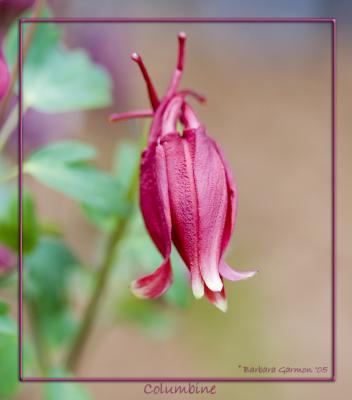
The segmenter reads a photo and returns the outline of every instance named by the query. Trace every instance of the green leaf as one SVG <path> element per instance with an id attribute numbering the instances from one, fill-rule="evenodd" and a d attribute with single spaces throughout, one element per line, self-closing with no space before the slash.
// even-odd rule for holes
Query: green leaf
<path id="1" fill-rule="evenodd" d="M 112 83 L 108 72 L 101 66 L 93 62 L 86 51 L 82 49 L 69 49 L 63 46 L 60 40 L 62 35 L 58 25 L 50 22 L 37 24 L 33 39 L 25 60 L 23 78 L 23 87 L 24 105 L 45 112 L 53 113 L 84 110 L 105 107 L 110 104 Z M 15 23 L 5 40 L 5 54 L 10 66 L 14 65 L 17 60 L 18 38 L 18 27 Z M 46 10 L 42 16 L 46 17 L 51 15 Z M 29 25 L 25 24 L 25 31 Z"/>
<path id="2" fill-rule="evenodd" d="M 17 330 L 15 321 L 9 316 L 5 313 L 0 316 L 0 335 L 5 335 L 16 336 Z"/>
<path id="3" fill-rule="evenodd" d="M 91 394 L 87 391 L 85 387 L 80 384 L 73 382 L 64 382 L 66 383 L 58 382 L 51 382 L 51 383 L 44 385 L 45 400 L 92 400 L 93 398 Z M 53 370 L 50 375 L 53 377 L 59 377 L 63 378 L 71 376 L 70 375 L 59 370 Z"/>
<path id="4" fill-rule="evenodd" d="M 18 192 L 17 187 L 6 191 L 1 191 L 0 196 L 1 200 L 0 213 L 0 241 L 17 252 L 19 248 L 19 205 Z M 28 191 L 24 190 L 22 194 L 23 228 L 23 252 L 29 252 L 34 248 L 37 242 L 39 233 L 39 227 L 37 217 L 36 208 L 33 200 Z"/>
<path id="5" fill-rule="evenodd" d="M 49 23 L 44 23 L 36 24 L 36 28 L 34 34 L 32 43 L 26 56 L 26 66 L 38 65 L 44 61 L 49 51 L 58 45 L 61 34 L 58 24 L 47 22 Z M 14 23 L 11 27 L 5 38 L 4 51 L 8 64 L 12 68 L 17 61 L 18 53 L 18 23 Z M 52 16 L 48 10 L 45 10 L 40 17 L 50 17 Z M 23 29 L 23 35 L 24 37 L 30 24 L 26 22 Z"/>
<path id="6" fill-rule="evenodd" d="M 56 346 L 62 343 L 67 339 L 71 337 L 75 329 L 75 323 L 72 312 L 70 310 L 69 289 L 69 285 L 72 272 L 76 269 L 78 262 L 70 250 L 61 240 L 54 238 L 42 238 L 37 246 L 24 260 L 24 271 L 25 273 L 23 282 L 25 299 L 29 302 L 37 319 L 37 325 L 46 341 L 49 346 Z"/>
<path id="7" fill-rule="evenodd" d="M 84 161 L 89 160 L 96 157 L 97 153 L 96 148 L 89 144 L 78 141 L 72 140 L 54 142 L 44 147 L 43 147 L 31 154 L 26 163 L 30 162 L 38 163 L 42 162 L 65 163 L 72 163 Z"/>
<path id="8" fill-rule="evenodd" d="M 109 75 L 105 69 L 91 61 L 86 51 L 81 49 L 73 50 L 69 50 L 62 48 L 57 48 L 48 53 L 48 55 L 41 65 L 30 68 L 24 69 L 24 85 L 23 89 L 25 105 L 36 109 L 43 112 L 53 113 L 78 111 L 90 109 L 94 109 L 108 106 L 111 102 L 111 83 Z"/>
<path id="9" fill-rule="evenodd" d="M 133 142 L 125 141 L 118 144 L 115 149 L 113 172 L 125 193 L 128 189 L 131 181 L 135 172 L 135 169 L 138 168 L 140 156 L 140 150 L 138 144 Z"/>
<path id="10" fill-rule="evenodd" d="M 135 168 L 137 168 L 139 163 L 139 149 L 137 144 L 129 141 L 125 141 L 120 143 L 116 146 L 113 164 L 113 175 L 119 186 L 119 195 L 121 199 L 125 198 L 135 172 Z M 115 226 L 116 222 L 115 218 L 102 212 L 98 209 L 83 205 L 82 209 L 85 215 L 94 226 L 105 231 L 110 231 Z M 126 205 L 126 210 L 130 212 L 128 205 Z"/>
<path id="11" fill-rule="evenodd" d="M 14 395 L 17 391 L 19 382 L 18 379 L 18 350 L 17 327 L 15 321 L 11 319 L 8 315 L 1 314 L 0 317 L 0 389 L 0 399 L 6 399 Z"/>
<path id="12" fill-rule="evenodd" d="M 118 184 L 112 177 L 101 171 L 91 166 L 85 165 L 72 165 L 57 163 L 51 163 L 47 161 L 39 161 L 32 160 L 25 164 L 24 171 L 29 173 L 42 183 L 55 190 L 79 202 L 84 205 L 94 208 L 107 215 L 113 214 L 118 215 L 122 214 L 128 211 L 122 201 L 121 198 L 120 188 Z"/>
<path id="13" fill-rule="evenodd" d="M 8 314 L 9 310 L 9 305 L 4 301 L 0 299 L 0 315 L 3 315 Z"/>
<path id="14" fill-rule="evenodd" d="M 81 208 L 85 216 L 89 221 L 92 225 L 106 232 L 108 232 L 112 230 L 116 224 L 116 217 L 113 215 L 105 213 L 107 212 L 102 212 L 101 210 L 94 208 L 83 203 Z"/>
<path id="15" fill-rule="evenodd" d="M 122 196 L 120 186 L 114 178 L 92 166 L 84 163 L 86 161 L 96 156 L 96 149 L 91 145 L 77 141 L 63 141 L 51 144 L 32 153 L 24 165 L 24 171 L 31 174 L 42 183 L 59 192 L 66 195 L 82 204 L 84 208 L 91 209 L 92 213 L 97 212 L 102 213 L 104 217 L 121 214 L 127 212 L 125 205 L 122 200 Z"/>

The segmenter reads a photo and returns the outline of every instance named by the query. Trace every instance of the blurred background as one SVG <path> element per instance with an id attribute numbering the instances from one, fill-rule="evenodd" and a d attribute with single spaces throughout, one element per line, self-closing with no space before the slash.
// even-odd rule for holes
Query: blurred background
<path id="1" fill-rule="evenodd" d="M 128 56 L 135 50 L 143 56 L 160 94 L 165 90 L 175 62 L 178 32 L 183 29 L 188 35 L 185 76 L 181 86 L 194 88 L 208 97 L 208 104 L 196 108 L 208 131 L 222 146 L 236 176 L 239 196 L 238 220 L 227 258 L 228 263 L 238 269 L 259 268 L 259 274 L 250 280 L 238 283 L 226 283 L 229 305 L 228 314 L 222 314 L 204 300 L 196 301 L 185 292 L 185 304 L 180 307 L 168 307 L 158 304 L 148 312 L 158 317 L 140 323 L 144 312 L 121 295 L 130 279 L 140 275 L 139 259 L 132 256 L 151 244 L 145 236 L 139 237 L 140 221 L 135 221 L 136 231 L 124 244 L 91 336 L 79 367 L 78 376 L 143 377 L 161 376 L 238 377 L 245 375 L 239 365 L 270 367 L 328 367 L 327 377 L 331 374 L 331 102 L 331 45 L 330 26 L 326 24 L 125 24 L 74 24 L 64 27 L 66 45 L 86 47 L 94 60 L 107 68 L 114 80 L 114 106 L 97 111 L 50 116 L 29 110 L 25 118 L 25 148 L 28 153 L 54 139 L 75 139 L 93 143 L 99 150 L 98 165 L 107 171 L 112 168 L 116 148 L 123 141 L 137 142 L 144 125 L 138 123 L 107 124 L 108 113 L 147 108 L 146 91 L 138 70 Z M 338 300 L 351 301 L 347 286 L 351 275 L 347 267 L 352 255 L 347 245 L 351 233 L 348 229 L 351 214 L 347 207 L 352 194 L 346 181 L 350 165 L 348 136 L 351 76 L 349 44 L 351 33 L 348 24 L 352 9 L 347 1 L 248 2 L 240 1 L 181 1 L 177 3 L 157 1 L 102 2 L 75 0 L 51 2 L 55 16 L 74 17 L 336 17 L 338 22 L 338 247 Z M 336 383 L 265 383 L 217 384 L 217 398 L 255 398 L 295 399 L 299 396 L 344 399 L 348 391 L 351 348 L 346 339 L 352 333 L 349 308 L 338 306 L 338 363 Z M 46 219 L 59 221 L 66 240 L 74 251 L 87 265 L 96 264 L 101 256 L 101 235 L 83 217 L 74 202 L 28 178 L 26 182 L 37 202 L 39 214 Z M 117 398 L 134 399 L 143 397 L 143 384 L 100 384 L 85 385 L 95 398 L 103 400 Z M 25 384 L 17 399 L 37 399 L 41 384 Z M 78 280 L 72 290 L 79 292 L 83 282 Z M 78 311 L 86 299 L 78 297 Z M 138 311 L 124 313 L 127 306 Z M 157 264 L 151 256 L 151 269 Z"/>

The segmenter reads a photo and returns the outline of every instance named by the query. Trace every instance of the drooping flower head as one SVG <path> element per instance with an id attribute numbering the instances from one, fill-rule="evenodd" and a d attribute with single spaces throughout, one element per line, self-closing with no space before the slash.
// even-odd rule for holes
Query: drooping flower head
<path id="1" fill-rule="evenodd" d="M 245 279 L 254 275 L 255 271 L 241 272 L 231 269 L 224 260 L 224 254 L 234 229 L 237 206 L 237 193 L 230 169 L 218 144 L 208 136 L 204 127 L 191 106 L 187 103 L 187 97 L 192 96 L 201 102 L 206 102 L 204 97 L 189 89 L 179 90 L 179 85 L 183 72 L 186 35 L 180 32 L 177 65 L 168 88 L 164 96 L 160 101 L 141 57 L 135 53 L 131 57 L 139 66 L 146 82 L 152 109 L 112 115 L 109 120 L 116 121 L 131 118 L 153 117 L 149 135 L 147 148 L 142 152 L 140 175 L 140 205 L 146 227 L 155 245 L 164 258 L 162 264 L 151 274 L 132 282 L 132 290 L 135 295 L 144 298 L 155 298 L 163 294 L 172 283 L 172 271 L 170 259 L 172 242 L 181 256 L 189 271 L 192 289 L 195 297 L 200 298 L 204 295 L 222 311 L 226 311 L 227 305 L 223 277 L 235 281 Z M 177 129 L 178 123 L 183 127 L 182 132 Z"/>

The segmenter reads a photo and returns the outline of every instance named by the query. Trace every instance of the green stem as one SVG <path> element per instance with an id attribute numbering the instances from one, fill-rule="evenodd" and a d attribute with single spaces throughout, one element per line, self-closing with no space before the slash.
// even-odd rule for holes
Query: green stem
<path id="1" fill-rule="evenodd" d="M 11 111 L 2 128 L 0 132 L 0 152 L 2 151 L 7 142 L 11 135 L 11 134 L 16 127 L 18 122 L 18 105 L 16 105 Z"/>
<path id="2" fill-rule="evenodd" d="M 100 301 L 106 287 L 107 280 L 112 269 L 118 250 L 118 246 L 126 231 L 130 218 L 131 213 L 128 213 L 124 216 L 119 218 L 114 229 L 109 236 L 104 257 L 101 265 L 97 273 L 96 283 L 90 299 L 84 313 L 82 321 L 68 354 L 65 365 L 68 371 L 75 371 L 77 367 L 78 362 L 86 344 L 92 326 L 95 319 Z M 126 196 L 126 202 L 132 206 L 138 186 L 139 171 L 136 169 Z"/>
<path id="3" fill-rule="evenodd" d="M 31 324 L 33 341 L 34 347 L 36 353 L 36 357 L 38 362 L 38 366 L 42 374 L 46 376 L 50 370 L 51 366 L 51 362 L 49 356 L 49 352 L 45 345 L 45 340 L 42 334 L 42 328 L 38 322 L 38 314 L 33 303 L 27 300 L 27 307 L 29 319 Z"/>

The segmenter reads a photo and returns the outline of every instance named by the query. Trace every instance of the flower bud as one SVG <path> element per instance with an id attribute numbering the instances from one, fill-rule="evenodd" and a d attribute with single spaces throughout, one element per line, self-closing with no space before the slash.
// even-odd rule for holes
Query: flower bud
<path id="1" fill-rule="evenodd" d="M 179 51 L 177 65 L 172 77 L 170 85 L 163 99 L 159 101 L 157 94 L 142 60 L 135 52 L 131 58 L 138 63 L 146 82 L 153 110 L 147 110 L 113 115 L 110 120 L 114 121 L 134 117 L 153 116 L 147 148 L 142 152 L 140 178 L 140 205 L 146 227 L 154 243 L 164 259 L 161 265 L 151 274 L 132 282 L 132 291 L 140 298 L 155 298 L 163 294 L 172 283 L 172 272 L 170 258 L 172 242 L 178 251 L 189 271 L 192 290 L 195 297 L 200 298 L 204 295 L 222 311 L 226 311 L 227 305 L 223 278 L 235 281 L 246 279 L 254 275 L 256 271 L 241 272 L 231 269 L 224 260 L 224 254 L 234 229 L 237 207 L 237 190 L 230 169 L 218 144 L 208 136 L 206 130 L 185 98 L 190 95 L 202 102 L 206 101 L 203 97 L 191 90 L 178 90 L 183 71 L 186 34 L 179 35 Z M 181 132 L 177 128 L 181 124 L 183 128 Z"/>

